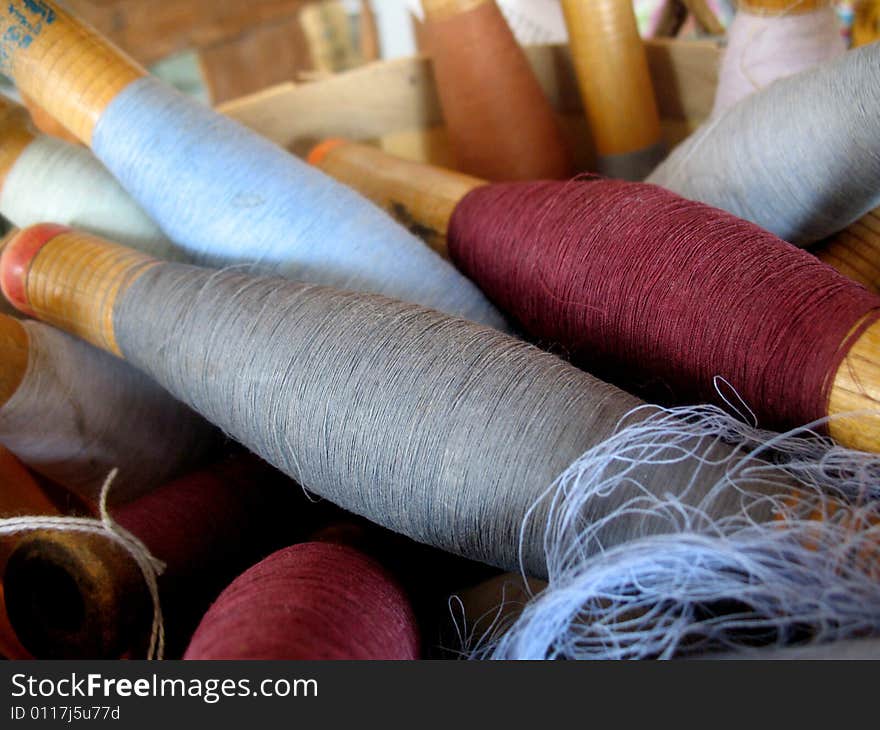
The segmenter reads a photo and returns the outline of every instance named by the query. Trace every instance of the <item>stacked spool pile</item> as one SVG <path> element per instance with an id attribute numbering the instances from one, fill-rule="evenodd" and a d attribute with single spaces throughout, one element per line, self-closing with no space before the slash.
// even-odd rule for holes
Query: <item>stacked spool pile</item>
<path id="1" fill-rule="evenodd" d="M 597 155 L 596 169 L 573 180 L 569 141 L 495 0 L 423 0 L 426 40 L 458 169 L 449 171 L 400 160 L 370 147 L 333 139 L 319 144 L 306 162 L 164 86 L 54 2 L 11 1 L 0 13 L 0 66 L 28 100 L 72 133 L 83 146 L 36 133 L 16 104 L 0 103 L 0 211 L 15 225 L 0 253 L 0 290 L 18 314 L 0 316 L 0 444 L 15 455 L 0 530 L 6 564 L 0 607 L 0 649 L 13 656 L 121 658 L 167 653 L 189 659 L 417 659 L 430 650 L 424 598 L 439 602 L 440 571 L 416 581 L 379 536 L 356 526 L 361 518 L 439 553 L 466 593 L 462 611 L 478 625 L 503 599 L 512 571 L 522 571 L 514 611 L 501 606 L 476 657 L 668 656 L 748 645 L 741 614 L 772 644 L 880 634 L 875 475 L 880 472 L 880 298 L 796 246 L 839 232 L 879 202 L 870 191 L 877 129 L 860 130 L 834 100 L 850 92 L 865 101 L 856 114 L 874 118 L 869 80 L 880 45 L 845 54 L 827 35 L 829 10 L 812 2 L 796 20 L 769 3 L 744 7 L 730 41 L 713 119 L 666 159 L 647 59 L 628 0 L 565 0 L 562 4 L 579 88 Z M 808 173 L 779 195 L 743 201 L 740 187 L 779 179 L 803 124 L 871 154 L 840 197 L 820 207 L 828 182 Z M 787 69 L 769 69 L 751 38 L 794 39 Z M 768 123 L 781 101 L 823 106 L 817 117 Z M 756 138 L 778 147 L 755 172 L 741 167 Z M 800 150 L 815 174 L 831 152 Z M 72 496 L 50 501 L 45 488 Z M 325 506 L 335 527 L 323 530 Z"/>

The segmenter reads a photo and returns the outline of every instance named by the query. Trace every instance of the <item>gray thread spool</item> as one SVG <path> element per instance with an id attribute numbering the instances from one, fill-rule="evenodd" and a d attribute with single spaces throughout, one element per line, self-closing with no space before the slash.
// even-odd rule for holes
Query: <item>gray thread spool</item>
<path id="1" fill-rule="evenodd" d="M 561 472 L 588 449 L 607 438 L 621 417 L 641 402 L 549 354 L 496 331 L 414 305 L 387 299 L 227 271 L 211 272 L 177 263 L 147 268 L 117 301 L 113 326 L 122 353 L 215 424 L 312 491 L 345 508 L 413 538 L 459 554 L 510 569 L 519 569 L 520 530 L 528 511 Z M 639 467 L 633 475 L 650 491 L 681 491 L 683 500 L 698 503 L 723 472 L 691 457 L 665 468 Z M 547 574 L 543 548 L 546 513 L 538 508 L 524 535 L 524 568 L 536 577 Z M 609 544 L 623 542 L 635 531 L 664 530 L 661 518 L 642 516 L 617 521 L 603 539 Z M 636 490 L 619 489 L 611 499 L 593 502 L 587 520 L 609 513 Z M 737 492 L 712 500 L 715 511 L 740 510 Z M 730 453 L 714 440 L 699 444 L 691 446 L 703 456 Z"/>
<path id="2" fill-rule="evenodd" d="M 821 66 L 778 81 L 734 105 L 727 113 L 712 119 L 679 146 L 646 180 L 691 199 L 702 201 L 753 222 L 797 245 L 808 245 L 841 230 L 880 204 L 880 128 L 880 44 L 875 43 L 849 52 Z"/>
<path id="3" fill-rule="evenodd" d="M 96 503 L 102 484 L 113 467 L 120 469 L 112 494 L 113 501 L 122 503 L 161 485 L 202 458 L 218 441 L 218 434 L 208 424 L 134 368 L 89 345 L 41 323 L 28 320 L 22 323 L 28 334 L 28 364 L 24 379 L 12 396 L 0 409 L 0 441 L 26 464 L 90 502 Z"/>

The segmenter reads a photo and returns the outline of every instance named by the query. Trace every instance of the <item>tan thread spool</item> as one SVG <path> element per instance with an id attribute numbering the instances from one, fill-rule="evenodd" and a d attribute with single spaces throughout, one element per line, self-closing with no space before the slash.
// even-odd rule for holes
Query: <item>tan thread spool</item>
<path id="1" fill-rule="evenodd" d="M 38 15 L 22 0 L 11 0 L 0 7 L 0 46 L 8 59 L 6 71 L 25 95 L 83 142 L 90 144 L 93 130 L 102 112 L 118 93 L 132 82 L 146 74 L 145 70 L 89 27 L 50 0 L 40 3 L 46 10 Z M 17 43 L 10 38 L 14 35 L 31 38 L 29 44 Z"/>
<path id="2" fill-rule="evenodd" d="M 432 57 L 437 86 L 457 166 L 463 172 L 496 181 L 567 177 L 572 169 L 571 157 L 558 120 L 523 52 L 494 0 L 423 0 L 427 45 Z"/>
<path id="3" fill-rule="evenodd" d="M 643 179 L 662 158 L 664 152 L 658 111 L 643 44 L 639 34 L 630 0 L 563 0 L 562 4 L 583 103 L 599 157 L 599 171 L 610 176 L 634 180 Z"/>
<path id="4" fill-rule="evenodd" d="M 396 216 L 405 210 L 405 217 L 399 220 L 415 229 L 422 226 L 436 235 L 430 245 L 443 253 L 447 250 L 445 234 L 441 239 L 439 234 L 446 231 L 449 219 L 459 200 L 482 181 L 472 178 L 464 178 L 456 173 L 418 163 L 399 160 L 376 149 L 335 139 L 314 151 L 309 159 L 333 177 L 354 188 Z M 880 322 L 872 325 L 860 335 L 854 343 L 841 343 L 848 346 L 848 353 L 836 372 L 829 375 L 832 380 L 827 415 L 835 417 L 828 426 L 831 436 L 842 445 L 880 453 L 880 416 L 868 414 L 847 417 L 839 416 L 848 412 L 880 409 Z"/>

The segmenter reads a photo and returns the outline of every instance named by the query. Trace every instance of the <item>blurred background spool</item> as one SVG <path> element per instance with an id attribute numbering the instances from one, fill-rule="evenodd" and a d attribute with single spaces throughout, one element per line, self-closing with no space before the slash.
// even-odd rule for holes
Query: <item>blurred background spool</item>
<path id="1" fill-rule="evenodd" d="M 112 511 L 113 519 L 144 543 L 152 555 L 167 565 L 159 583 L 169 656 L 180 656 L 200 618 L 216 595 L 235 575 L 303 530 L 305 499 L 286 479 L 251 456 L 236 455 L 207 469 L 182 477 Z M 145 653 L 152 621 L 152 605 L 138 564 L 122 547 L 100 535 L 44 530 L 23 535 L 10 557 L 4 583 L 12 622 L 21 641 L 37 658 L 112 659 L 127 655 L 137 658 Z"/>
<path id="2" fill-rule="evenodd" d="M 23 249 L 19 238 L 8 243 L 0 263 L 0 277 L 20 281 L 18 304 L 133 362 L 230 435 L 311 491 L 352 512 L 420 542 L 509 570 L 521 567 L 538 578 L 545 574 L 544 536 L 548 505 L 535 505 L 557 477 L 588 450 L 611 435 L 624 415 L 637 422 L 654 412 L 649 408 L 631 413 L 641 402 L 548 354 L 494 330 L 419 307 L 378 297 L 252 276 L 233 271 L 216 272 L 172 263 L 160 263 L 86 234 L 57 233 L 38 251 Z M 720 460 L 734 456 L 713 437 L 706 440 L 686 432 L 655 465 L 639 464 L 637 493 L 683 489 L 682 501 L 698 503 L 727 470 Z M 601 536 L 603 545 L 619 544 L 633 534 L 664 530 L 665 520 L 641 515 L 619 521 Z M 591 516 L 606 514 L 634 495 L 626 488 L 607 501 L 601 496 L 589 502 Z M 736 493 L 714 502 L 709 512 L 741 509 Z M 629 460 L 607 463 L 607 472 L 634 467 Z M 62 264 L 73 251 L 82 266 L 74 270 Z"/>
<path id="3" fill-rule="evenodd" d="M 516 180 L 567 177 L 572 170 L 571 158 L 558 121 L 525 56 L 494 0 L 423 0 L 425 19 L 424 33 L 457 166 L 463 172 L 494 180 Z"/>
<path id="4" fill-rule="evenodd" d="M 3 71 L 12 77 L 18 88 L 89 146 L 145 211 L 191 259 L 208 267 L 253 262 L 264 270 L 287 277 L 394 295 L 502 328 L 504 322 L 473 285 L 359 195 L 329 179 L 256 134 L 148 76 L 142 68 L 50 0 L 38 6 L 24 0 L 12 0 L 0 13 Z M 27 43 L 15 41 L 24 35 L 30 39 Z M 174 195 L 166 194 L 173 182 Z"/>
<path id="5" fill-rule="evenodd" d="M 818 66 L 778 81 L 746 98 L 707 123 L 676 148 L 646 180 L 686 197 L 718 207 L 756 224 L 797 245 L 809 245 L 841 231 L 880 204 L 880 194 L 876 182 L 880 175 L 880 135 L 876 134 L 880 110 L 880 77 L 875 73 L 880 61 L 880 45 L 874 44 L 853 50 Z"/>
<path id="6" fill-rule="evenodd" d="M 31 126 L 25 110 L 5 97 L 0 97 L 0 213 L 16 226 L 22 227 L 48 221 L 65 225 L 74 225 L 99 235 L 107 236 L 161 258 L 180 258 L 184 255 L 164 235 L 159 228 L 130 197 L 87 148 L 36 132 Z"/>
<path id="7" fill-rule="evenodd" d="M 184 656 L 188 660 L 333 660 L 351 659 L 370 660 L 412 660 L 420 657 L 419 635 L 413 612 L 403 591 L 393 578 L 378 562 L 349 546 L 325 542 L 309 542 L 282 549 L 239 576 L 220 596 L 203 618 Z"/>
<path id="8" fill-rule="evenodd" d="M 89 345 L 41 323 L 0 316 L 0 442 L 31 468 L 70 490 L 90 504 L 95 504 L 102 484 L 113 468 L 121 470 L 111 500 L 122 503 L 162 483 L 205 457 L 220 442 L 220 436 L 208 424 L 141 373 Z M 75 269 L 75 259 L 67 259 L 62 265 Z"/>
<path id="9" fill-rule="evenodd" d="M 658 112 L 644 48 L 639 34 L 630 0 L 562 0 L 572 54 L 585 110 L 598 153 L 598 171 L 608 176 L 630 180 L 642 180 L 662 158 L 665 151 L 662 139 Z"/>
<path id="10" fill-rule="evenodd" d="M 713 115 L 721 114 L 738 101 L 778 79 L 795 74 L 843 54 L 847 49 L 840 31 L 837 16 L 829 0 L 741 0 L 736 14 L 727 32 L 727 44 L 720 70 Z"/>
<path id="11" fill-rule="evenodd" d="M 0 518 L 5 518 L 24 515 L 51 515 L 58 514 L 58 509 L 50 498 L 46 495 L 33 477 L 21 463 L 6 449 L 0 445 Z M 9 659 L 27 659 L 31 656 L 20 643 L 8 620 L 3 589 L 0 584 L 0 656 Z M 0 538 L 0 578 L 3 575 L 10 552 L 14 545 L 14 541 L 7 538 Z"/>
<path id="12" fill-rule="evenodd" d="M 681 402 L 719 401 L 714 376 L 721 375 L 732 385 L 764 426 L 799 426 L 825 416 L 868 410 L 859 416 L 834 418 L 827 429 L 842 444 L 874 451 L 880 449 L 880 415 L 876 414 L 880 384 L 877 313 L 880 302 L 811 257 L 769 234 L 715 210 L 690 204 L 674 195 L 642 185 L 598 179 L 565 184 L 480 185 L 480 181 L 394 158 L 365 146 L 339 141 L 319 147 L 310 159 L 392 212 L 404 211 L 407 219 L 431 231 L 436 244 L 531 336 L 550 347 L 562 347 L 567 356 L 593 371 Z M 785 397 L 772 373 L 797 369 L 801 377 Z M 669 335 L 654 328 L 657 322 L 693 325 L 694 334 Z M 820 317 L 839 306 L 840 320 L 820 324 Z M 712 327 L 695 310 L 704 297 Z M 829 337 L 819 354 L 817 331 Z M 760 319 L 747 326 L 750 311 L 760 311 Z M 750 307 L 732 312 L 738 301 L 750 301 Z M 749 331 L 747 346 L 738 340 L 745 328 Z M 677 298 L 684 291 L 690 292 L 687 306 Z M 452 222 L 443 240 L 443 217 Z M 658 279 L 667 283 L 661 290 L 653 285 Z M 803 377 L 814 366 L 815 376 Z"/>

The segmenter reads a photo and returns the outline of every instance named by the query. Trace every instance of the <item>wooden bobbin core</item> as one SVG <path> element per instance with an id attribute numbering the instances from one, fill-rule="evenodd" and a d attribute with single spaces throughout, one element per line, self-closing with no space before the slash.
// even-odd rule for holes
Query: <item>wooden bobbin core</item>
<path id="1" fill-rule="evenodd" d="M 829 434 L 839 443 L 845 446 L 872 452 L 880 452 L 880 321 L 875 321 L 862 332 L 848 349 L 847 353 L 833 377 L 828 406 L 828 416 L 835 416 L 828 425 Z M 857 324 L 853 331 L 857 332 L 864 325 L 864 321 Z M 840 415 L 851 413 L 855 415 Z"/>
<path id="2" fill-rule="evenodd" d="M 426 20 L 441 20 L 476 9 L 478 7 L 494 0 L 422 0 L 421 3 Z"/>
<path id="3" fill-rule="evenodd" d="M 831 5 L 830 0 L 741 0 L 737 4 L 737 11 L 759 16 L 782 16 L 808 13 Z"/>
<path id="4" fill-rule="evenodd" d="M 880 208 L 868 213 L 860 219 L 828 240 L 816 253 L 817 257 L 837 270 L 875 293 L 880 294 Z"/>
<path id="5" fill-rule="evenodd" d="M 638 29 L 630 0 L 563 0 L 562 4 L 576 72 L 585 110 L 599 156 L 600 172 L 630 179 L 641 179 L 660 161 L 663 151 L 659 116 L 645 51 Z"/>
<path id="6" fill-rule="evenodd" d="M 123 88 L 147 73 L 140 66 L 102 37 L 97 32 L 50 0 L 34 3 L 27 0 L 10 0 L 0 5 L 0 68 L 12 77 L 19 89 L 84 143 L 90 143 L 94 127 L 106 107 Z"/>
<path id="7" fill-rule="evenodd" d="M 151 606 L 143 577 L 135 561 L 123 548 L 106 537 L 91 534 L 45 530 L 32 533 L 21 541 L 9 558 L 4 579 L 4 588 L 9 619 L 23 645 L 38 658 L 80 658 L 117 659 L 129 649 L 141 649 L 149 637 L 138 635 Z"/>
<path id="8" fill-rule="evenodd" d="M 0 359 L 0 401 L 0 409 L 4 406 L 15 393 L 23 380 L 27 371 L 28 359 L 28 335 L 22 324 L 17 320 L 9 316 L 0 314 Z"/>
<path id="9" fill-rule="evenodd" d="M 29 115 L 25 109 L 4 97 L 0 96 L 0 189 L 2 189 L 8 174 L 17 161 L 24 150 L 35 140 L 37 135 L 31 125 Z"/>
<path id="10" fill-rule="evenodd" d="M 478 178 L 393 157 L 376 148 L 339 139 L 324 141 L 314 148 L 308 157 L 308 161 L 336 179 L 352 187 L 381 207 L 441 255 L 448 257 L 447 234 L 449 220 L 458 202 L 471 190 L 486 183 Z"/>
<path id="11" fill-rule="evenodd" d="M 52 224 L 40 224 L 20 231 L 9 240 L 0 258 L 0 287 L 9 301 L 20 310 L 82 338 L 101 348 L 121 356 L 113 328 L 113 313 L 117 297 L 145 270 L 160 262 L 139 252 L 72 229 Z"/>

